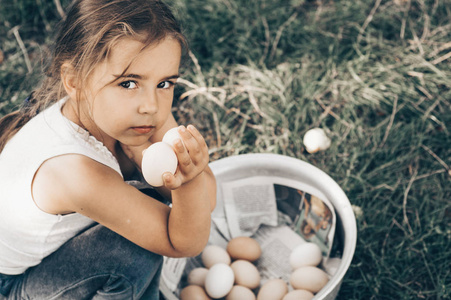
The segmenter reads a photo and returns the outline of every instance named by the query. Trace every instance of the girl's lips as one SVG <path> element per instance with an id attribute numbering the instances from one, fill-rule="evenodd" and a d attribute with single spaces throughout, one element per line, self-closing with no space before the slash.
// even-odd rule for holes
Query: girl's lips
<path id="1" fill-rule="evenodd" d="M 137 127 L 132 127 L 132 129 L 140 134 L 146 134 L 152 131 L 154 127 L 152 126 L 141 126 Z"/>

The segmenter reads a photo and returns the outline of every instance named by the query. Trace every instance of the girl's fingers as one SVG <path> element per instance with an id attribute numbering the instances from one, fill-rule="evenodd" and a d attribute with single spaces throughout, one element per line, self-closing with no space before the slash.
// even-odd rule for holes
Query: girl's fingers
<path id="1" fill-rule="evenodd" d="M 203 137 L 197 129 L 192 125 L 188 125 L 187 129 L 191 134 L 192 136 L 197 142 L 200 147 L 207 147 L 206 143 Z"/>
<path id="2" fill-rule="evenodd" d="M 208 148 L 206 143 L 203 137 L 200 133 L 193 125 L 189 125 L 186 130 L 190 133 L 191 137 L 189 140 L 190 144 L 188 150 L 191 157 L 194 162 L 202 164 L 206 161 L 208 162 Z"/>
<path id="3" fill-rule="evenodd" d="M 187 130 L 187 128 L 183 126 L 180 126 L 178 130 L 178 132 L 183 140 L 183 142 L 188 149 L 190 149 L 196 142 L 189 130 Z"/>
<path id="4" fill-rule="evenodd" d="M 187 150 L 183 144 L 181 140 L 177 140 L 174 145 L 179 164 L 183 169 L 187 168 L 192 162 L 190 155 Z"/>
<path id="5" fill-rule="evenodd" d="M 176 139 L 173 144 L 173 147 L 177 156 L 178 162 L 178 168 L 174 176 L 170 174 L 166 177 L 164 177 L 165 186 L 171 189 L 175 189 L 184 183 L 190 181 L 202 172 L 208 164 L 209 160 L 208 148 L 204 139 L 194 126 L 190 125 L 186 128 L 183 126 L 179 126 L 178 131 L 181 139 Z"/>
<path id="6" fill-rule="evenodd" d="M 182 183 L 180 178 L 178 178 L 169 172 L 167 172 L 163 174 L 163 178 L 164 186 L 165 186 L 169 189 L 176 189 L 181 186 Z"/>
<path id="7" fill-rule="evenodd" d="M 186 149 L 184 149 L 189 158 L 185 156 L 182 151 L 178 151 L 183 149 L 179 147 L 176 142 L 176 149 L 181 155 L 180 159 L 187 165 L 192 162 L 193 164 L 203 163 L 205 157 L 208 157 L 208 148 L 205 141 L 202 136 L 196 128 L 192 125 L 188 125 L 187 129 L 181 126 L 179 132 L 180 136 L 183 138 L 183 142 L 185 145 Z"/>

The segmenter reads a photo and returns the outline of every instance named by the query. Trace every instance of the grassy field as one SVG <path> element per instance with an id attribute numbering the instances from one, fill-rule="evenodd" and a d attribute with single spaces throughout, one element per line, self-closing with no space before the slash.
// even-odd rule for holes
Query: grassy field
<path id="1" fill-rule="evenodd" d="M 232 155 L 261 152 L 277 153 L 305 160 L 325 171 L 340 184 L 357 210 L 358 239 L 355 257 L 342 285 L 338 299 L 451 299 L 451 0 L 445 0 L 317 0 L 175 0 L 170 2 L 182 22 L 191 44 L 191 51 L 182 70 L 183 77 L 176 91 L 177 98 L 174 113 L 180 123 L 193 123 L 201 129 L 209 143 L 212 160 Z M 0 116 L 19 106 L 40 79 L 40 73 L 51 46 L 51 30 L 61 15 L 55 1 L 35 0 L 0 1 L 0 45 L 4 58 L 0 66 Z M 312 127 L 323 127 L 333 141 L 329 150 L 313 154 L 306 153 L 302 141 L 303 134 Z M 61 1 L 64 8 L 68 1 Z"/>

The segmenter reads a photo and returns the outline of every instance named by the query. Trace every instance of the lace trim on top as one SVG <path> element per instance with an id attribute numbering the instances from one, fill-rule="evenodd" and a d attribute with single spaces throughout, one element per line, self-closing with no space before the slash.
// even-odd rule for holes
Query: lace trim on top
<path id="1" fill-rule="evenodd" d="M 117 159 L 114 156 L 111 152 L 103 143 L 99 141 L 86 130 L 76 124 L 72 122 L 71 123 L 78 128 L 75 130 L 77 138 L 78 138 L 86 143 L 85 144 L 92 148 L 98 153 L 100 154 L 106 159 L 114 161 L 116 163 L 118 163 Z"/>
<path id="2" fill-rule="evenodd" d="M 118 161 L 111 152 L 102 142 L 98 140 L 93 136 L 85 129 L 81 127 L 64 116 L 62 111 L 61 111 L 64 104 L 67 101 L 68 97 L 65 97 L 56 103 L 56 107 L 59 114 L 64 121 L 68 122 L 71 128 L 74 132 L 74 134 L 79 140 L 83 142 L 82 145 L 86 146 L 94 150 L 107 160 L 112 161 L 119 165 Z"/>
<path id="3" fill-rule="evenodd" d="M 86 130 L 66 117 L 62 113 L 62 108 L 65 102 L 67 101 L 68 97 L 65 97 L 59 101 L 56 106 L 60 115 L 64 120 L 68 122 L 74 131 L 76 137 L 83 142 L 85 146 L 95 150 L 98 153 L 104 158 L 117 164 L 119 163 L 116 158 L 106 146 L 102 142 L 98 140 L 93 136 Z"/>

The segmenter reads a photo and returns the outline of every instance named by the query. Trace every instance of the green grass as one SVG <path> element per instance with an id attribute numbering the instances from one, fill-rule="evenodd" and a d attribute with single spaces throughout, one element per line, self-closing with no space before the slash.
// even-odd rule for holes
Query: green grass
<path id="1" fill-rule="evenodd" d="M 451 0 L 341 1 L 225 0 L 170 1 L 181 21 L 191 44 L 192 53 L 183 69 L 183 80 L 178 88 L 174 112 L 180 123 L 193 123 L 201 129 L 209 143 L 212 160 L 236 154 L 263 152 L 279 153 L 308 161 L 331 175 L 345 191 L 352 204 L 361 208 L 364 213 L 358 219 L 358 238 L 355 256 L 340 290 L 339 299 L 446 299 L 451 297 L 451 135 Z M 6 58 L 0 66 L 0 115 L 18 106 L 39 80 L 39 74 L 51 40 L 51 29 L 59 16 L 54 2 L 40 0 L 0 1 L 0 46 Z M 324 152 L 308 155 L 302 144 L 302 135 L 312 127 L 323 127 L 332 139 L 332 146 Z M 25 46 L 26 53 L 19 46 L 15 25 Z M 28 70 L 27 59 L 32 69 Z"/>

